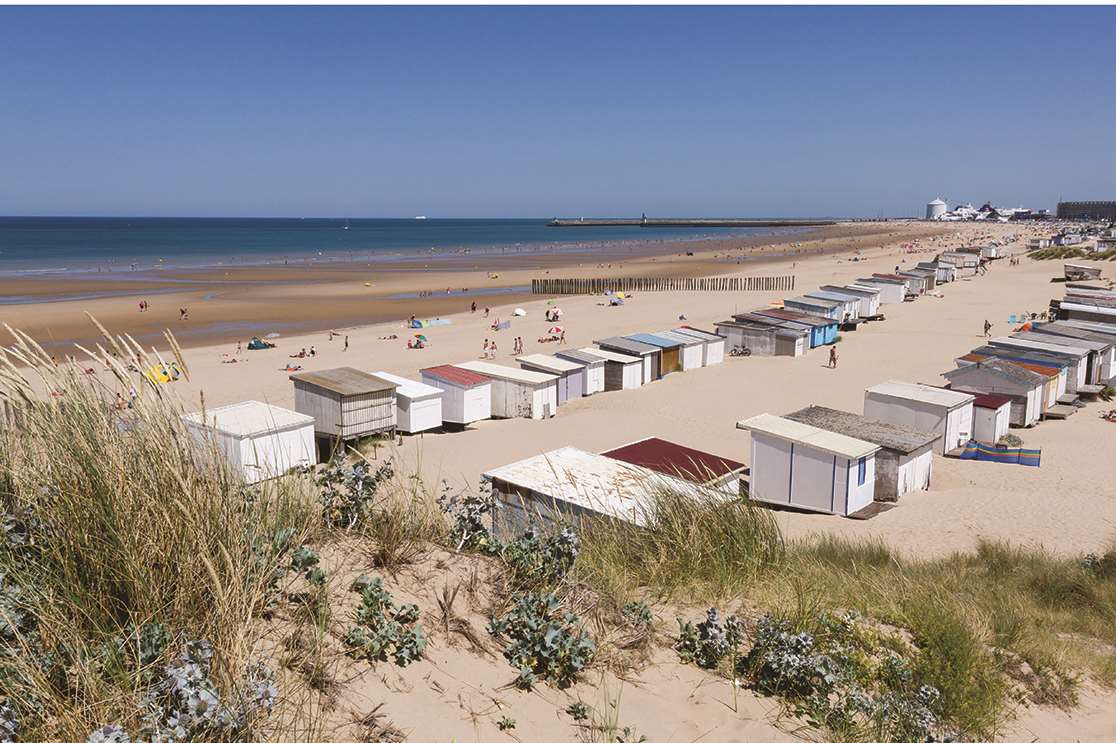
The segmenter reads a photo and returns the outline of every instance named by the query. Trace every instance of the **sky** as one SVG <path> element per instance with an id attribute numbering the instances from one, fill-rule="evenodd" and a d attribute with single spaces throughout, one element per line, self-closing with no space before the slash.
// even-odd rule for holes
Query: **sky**
<path id="1" fill-rule="evenodd" d="M 1048 209 L 1064 199 L 1116 199 L 1116 106 L 1111 49 L 1116 7 L 764 8 L 584 8 L 0 7 L 0 215 L 561 217 L 565 216 L 920 216 L 930 198 Z"/>

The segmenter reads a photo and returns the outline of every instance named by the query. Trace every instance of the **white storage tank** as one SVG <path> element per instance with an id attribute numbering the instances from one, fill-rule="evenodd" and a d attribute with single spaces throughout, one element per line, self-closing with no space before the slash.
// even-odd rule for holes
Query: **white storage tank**
<path id="1" fill-rule="evenodd" d="M 947 212 L 947 206 L 946 202 L 939 198 L 935 198 L 935 199 L 927 203 L 926 210 L 926 220 L 938 220 Z"/>

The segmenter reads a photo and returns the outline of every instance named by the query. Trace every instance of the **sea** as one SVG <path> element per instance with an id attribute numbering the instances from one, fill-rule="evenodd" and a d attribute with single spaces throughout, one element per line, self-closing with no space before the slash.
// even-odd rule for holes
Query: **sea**
<path id="1" fill-rule="evenodd" d="M 726 237 L 787 234 L 803 228 L 693 228 L 624 226 L 610 227 L 547 227 L 548 219 L 525 219 L 163 218 L 97 217 L 0 217 L 0 274 L 11 277 L 58 274 L 77 275 L 148 271 L 172 268 L 363 260 L 376 261 L 408 260 L 420 255 L 431 258 L 477 254 L 528 254 L 546 251 L 580 251 L 623 250 L 637 244 L 695 241 Z"/>

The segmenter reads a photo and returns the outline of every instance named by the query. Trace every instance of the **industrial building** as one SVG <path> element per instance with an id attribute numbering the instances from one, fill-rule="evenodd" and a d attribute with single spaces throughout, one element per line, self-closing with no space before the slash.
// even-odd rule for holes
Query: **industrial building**
<path id="1" fill-rule="evenodd" d="M 1074 201 L 1070 202 L 1058 202 L 1056 215 L 1058 219 L 1075 220 L 1101 220 L 1116 221 L 1116 201 Z"/>

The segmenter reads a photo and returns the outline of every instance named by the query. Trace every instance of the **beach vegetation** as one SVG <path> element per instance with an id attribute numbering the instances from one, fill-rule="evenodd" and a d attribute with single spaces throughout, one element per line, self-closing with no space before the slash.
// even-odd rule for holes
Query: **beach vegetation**
<path id="1" fill-rule="evenodd" d="M 596 645 L 583 628 L 578 616 L 563 609 L 561 601 L 552 593 L 523 593 L 515 596 L 513 607 L 505 614 L 490 621 L 488 630 L 491 635 L 505 643 L 503 656 L 519 672 L 514 684 L 520 689 L 530 690 L 539 680 L 560 688 L 568 688 L 587 667 L 596 653 Z"/>

